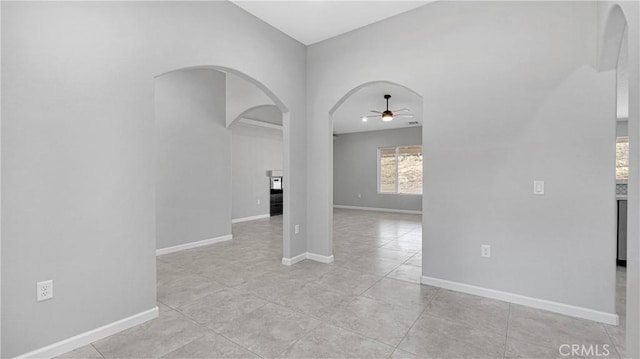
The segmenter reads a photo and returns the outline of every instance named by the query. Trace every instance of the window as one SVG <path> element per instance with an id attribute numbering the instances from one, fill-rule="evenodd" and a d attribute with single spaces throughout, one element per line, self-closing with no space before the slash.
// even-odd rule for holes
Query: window
<path id="1" fill-rule="evenodd" d="M 422 173 L 423 169 L 422 154 L 422 146 L 402 146 L 404 147 L 382 148 L 378 149 L 378 191 L 382 193 L 422 194 Z"/>
<path id="2" fill-rule="evenodd" d="M 616 142 L 616 180 L 628 180 L 629 154 L 629 139 L 626 135 L 625 137 L 617 137 Z"/>

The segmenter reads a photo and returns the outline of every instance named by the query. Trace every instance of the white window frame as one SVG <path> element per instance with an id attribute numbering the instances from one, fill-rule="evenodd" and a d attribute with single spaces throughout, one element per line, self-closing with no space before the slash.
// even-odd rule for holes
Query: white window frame
<path id="1" fill-rule="evenodd" d="M 376 175 L 377 179 L 377 193 L 384 195 L 399 195 L 418 196 L 422 196 L 422 193 L 399 193 L 398 189 L 399 181 L 398 166 L 399 162 L 398 160 L 399 152 L 399 148 L 412 147 L 420 147 L 421 153 L 422 154 L 423 147 L 420 143 L 420 145 L 407 145 L 383 147 L 378 147 L 377 152 L 377 171 Z M 394 192 L 381 192 L 380 187 L 381 161 L 380 163 L 381 155 L 381 150 L 385 149 L 395 149 L 396 168 L 395 169 L 395 179 L 394 183 L 395 187 Z M 424 169 L 424 162 L 423 167 Z"/>

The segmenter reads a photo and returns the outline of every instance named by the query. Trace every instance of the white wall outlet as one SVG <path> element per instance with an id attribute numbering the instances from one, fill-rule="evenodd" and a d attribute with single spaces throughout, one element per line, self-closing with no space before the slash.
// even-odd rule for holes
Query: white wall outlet
<path id="1" fill-rule="evenodd" d="M 536 195 L 544 195 L 544 181 L 538 180 L 534 180 L 533 189 L 533 193 Z"/>
<path id="2" fill-rule="evenodd" d="M 481 244 L 481 257 L 488 258 L 492 257 L 491 256 L 491 247 L 492 246 L 483 244 L 482 246 Z"/>
<path id="3" fill-rule="evenodd" d="M 357 199 L 358 197 L 359 199 L 363 197 L 362 196 L 359 192 L 357 195 Z"/>
<path id="4" fill-rule="evenodd" d="M 37 282 L 37 294 L 36 292 L 37 297 L 37 301 L 41 301 L 53 298 L 53 283 L 52 279 L 47 281 Z"/>
<path id="5" fill-rule="evenodd" d="M 294 230 L 295 234 L 299 234 L 300 228 L 299 224 L 297 224 L 294 226 Z"/>
<path id="6" fill-rule="evenodd" d="M 257 205 L 260 205 L 261 202 L 260 199 L 257 199 Z"/>

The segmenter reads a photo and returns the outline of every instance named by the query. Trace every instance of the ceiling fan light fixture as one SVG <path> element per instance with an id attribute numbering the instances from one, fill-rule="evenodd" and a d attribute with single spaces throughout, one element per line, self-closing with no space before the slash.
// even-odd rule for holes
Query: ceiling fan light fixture
<path id="1" fill-rule="evenodd" d="M 368 120 L 368 118 L 366 117 L 362 117 L 362 121 L 365 122 L 369 121 Z"/>
<path id="2" fill-rule="evenodd" d="M 382 120 L 386 122 L 392 121 L 393 119 L 393 113 L 391 111 L 387 110 L 383 112 L 382 116 Z"/>

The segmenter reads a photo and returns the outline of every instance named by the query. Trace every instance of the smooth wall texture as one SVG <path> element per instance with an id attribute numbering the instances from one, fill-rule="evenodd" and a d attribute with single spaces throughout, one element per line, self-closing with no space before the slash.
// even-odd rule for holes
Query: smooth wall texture
<path id="1" fill-rule="evenodd" d="M 156 307 L 155 254 L 155 202 L 154 77 L 178 69 L 210 65 L 228 67 L 246 74 L 270 89 L 286 107 L 290 118 L 284 141 L 290 152 L 283 165 L 288 177 L 291 224 L 301 223 L 301 233 L 285 244 L 285 255 L 295 255 L 306 252 L 306 194 L 305 47 L 228 2 L 1 2 L 2 8 L 2 262 L 2 357 L 11 357 L 25 353 Z M 54 279 L 55 297 L 47 302 L 35 302 L 35 282 Z M 90 283 L 101 283 L 88 290 Z"/>
<path id="2" fill-rule="evenodd" d="M 226 105 L 226 126 L 228 127 L 244 112 L 252 108 L 263 105 L 274 105 L 273 101 L 262 91 L 253 84 L 244 79 L 232 74 L 227 74 L 226 83 L 226 96 L 227 100 Z"/>
<path id="3" fill-rule="evenodd" d="M 628 127 L 630 147 L 630 163 L 640 163 L 640 6 L 638 2 L 624 1 L 598 1 L 598 36 L 599 40 L 620 22 L 614 15 L 616 11 L 621 10 L 623 21 L 627 26 L 628 55 L 629 103 Z M 627 263 L 627 287 L 626 356 L 631 358 L 640 357 L 640 220 L 632 220 L 640 217 L 640 166 L 631 165 L 629 173 L 628 198 L 628 217 L 631 219 L 628 224 Z M 609 61 L 610 66 L 618 59 L 615 46 L 602 46 L 609 45 L 600 40 L 599 45 L 599 59 L 608 58 L 614 61 Z M 605 69 L 611 69 L 605 65 Z"/>
<path id="4" fill-rule="evenodd" d="M 422 134 L 421 127 L 416 128 L 407 128 L 379 131 L 372 131 L 337 135 L 333 142 L 333 204 L 337 205 L 418 211 L 422 211 L 422 195 L 395 194 L 384 194 L 378 193 L 378 180 L 377 176 L 378 166 L 378 149 L 382 147 L 391 147 L 415 145 L 422 145 Z"/>
<path id="5" fill-rule="evenodd" d="M 346 92 L 368 81 L 387 80 L 404 85 L 421 94 L 424 104 L 423 142 L 425 167 L 423 206 L 423 275 L 436 278 L 614 313 L 615 283 L 615 214 L 613 154 L 615 134 L 615 72 L 596 72 L 596 2 L 436 2 L 407 13 L 311 46 L 308 52 L 308 113 L 309 173 L 309 250 L 315 253 L 331 253 L 330 206 L 326 198 L 331 195 L 331 131 L 327 113 Z M 546 180 L 546 195 L 532 196 L 533 180 Z M 480 257 L 480 244 L 492 245 L 492 257 L 489 261 Z M 385 43 L 385 52 L 377 51 L 379 43 Z"/>
<path id="6" fill-rule="evenodd" d="M 281 170 L 283 162 L 283 149 L 282 132 L 277 130 L 238 124 L 233 127 L 232 134 L 232 170 L 233 194 L 232 219 L 238 219 L 261 215 L 268 215 L 270 211 L 270 181 L 266 171 L 273 170 Z"/>
<path id="7" fill-rule="evenodd" d="M 616 123 L 616 135 L 617 137 L 624 136 L 628 136 L 628 121 L 622 121 L 618 120 Z"/>
<path id="8" fill-rule="evenodd" d="M 231 140 L 231 131 L 226 128 L 225 113 L 225 74 L 214 70 L 192 69 L 172 72 L 156 78 L 155 94 L 156 172 L 156 227 L 157 249 L 166 248 L 182 244 L 231 235 Z"/>

